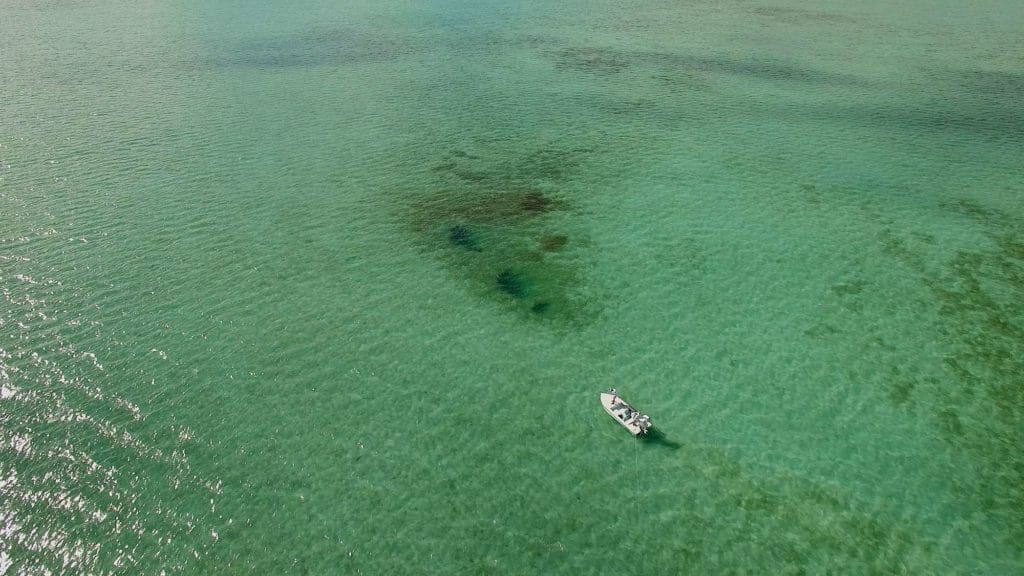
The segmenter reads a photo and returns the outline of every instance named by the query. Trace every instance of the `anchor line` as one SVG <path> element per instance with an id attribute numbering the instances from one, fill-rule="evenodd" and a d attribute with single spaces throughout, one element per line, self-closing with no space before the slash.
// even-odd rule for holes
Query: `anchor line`
<path id="1" fill-rule="evenodd" d="M 636 480 L 636 488 L 634 501 L 635 509 L 634 521 L 638 523 L 641 521 L 639 503 L 641 490 L 640 481 L 639 452 L 639 443 L 640 441 L 638 436 L 634 436 L 634 445 L 635 463 L 633 472 Z M 644 538 L 640 537 L 640 544 L 641 548 L 640 555 L 640 573 L 644 573 L 645 563 L 645 553 Z"/>

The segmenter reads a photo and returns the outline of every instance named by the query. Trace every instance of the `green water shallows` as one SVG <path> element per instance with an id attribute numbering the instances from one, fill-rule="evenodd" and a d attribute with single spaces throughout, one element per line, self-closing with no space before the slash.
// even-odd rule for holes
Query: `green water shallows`
<path id="1" fill-rule="evenodd" d="M 756 3 L 418 3 L 144 3 L 95 5 L 8 2 L 0 24 L 0 451 L 0 574 L 76 573 L 373 574 L 597 574 L 627 558 L 647 573 L 1018 573 L 1024 570 L 1024 432 L 1024 237 L 1022 152 L 1024 72 L 1018 57 L 1024 15 L 1015 3 L 994 0 L 962 7 Z M 596 394 L 611 385 L 651 414 L 663 437 L 637 444 L 602 414 Z"/>

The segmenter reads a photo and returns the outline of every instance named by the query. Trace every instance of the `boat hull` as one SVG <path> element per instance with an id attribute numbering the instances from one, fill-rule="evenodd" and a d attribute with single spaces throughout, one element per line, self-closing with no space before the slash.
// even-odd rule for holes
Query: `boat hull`
<path id="1" fill-rule="evenodd" d="M 634 436 L 640 436 L 645 434 L 646 430 L 642 427 L 634 416 L 640 415 L 639 411 L 617 396 L 609 393 L 601 393 L 601 403 L 607 413 Z"/>

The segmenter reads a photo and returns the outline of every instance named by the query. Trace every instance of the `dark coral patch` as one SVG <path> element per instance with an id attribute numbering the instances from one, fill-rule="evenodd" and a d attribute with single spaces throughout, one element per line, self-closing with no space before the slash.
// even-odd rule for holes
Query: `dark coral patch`
<path id="1" fill-rule="evenodd" d="M 862 84 L 861 80 L 854 76 L 806 67 L 796 63 L 761 57 L 739 59 L 691 54 L 596 47 L 574 47 L 548 53 L 557 69 L 583 72 L 599 76 L 608 76 L 620 73 L 635 67 L 644 67 L 659 75 L 706 77 L 710 75 L 725 74 L 761 80 L 823 84 Z"/>
<path id="2" fill-rule="evenodd" d="M 422 48 L 409 39 L 383 33 L 379 30 L 356 27 L 341 27 L 333 29 L 290 35 L 259 37 L 242 41 L 236 44 L 228 44 L 229 51 L 214 58 L 213 63 L 221 67 L 269 69 L 332 67 L 394 61 L 404 56 L 419 52 Z"/>
<path id="3" fill-rule="evenodd" d="M 566 69 L 604 75 L 617 74 L 627 69 L 632 63 L 628 53 L 612 49 L 579 47 L 573 47 L 560 50 L 552 54 L 556 66 L 561 69 Z"/>
<path id="4" fill-rule="evenodd" d="M 568 236 L 561 234 L 549 234 L 541 237 L 541 247 L 546 252 L 554 252 L 559 251 L 565 247 L 568 242 Z"/>
<path id="5" fill-rule="evenodd" d="M 554 205 L 553 201 L 541 193 L 534 191 L 526 194 L 523 198 L 519 205 L 523 213 L 528 214 L 543 214 L 553 209 Z"/>
<path id="6" fill-rule="evenodd" d="M 757 7 L 752 11 L 757 15 L 784 23 L 797 25 L 804 24 L 848 24 L 857 23 L 858 19 L 844 14 L 795 8 L 773 7 Z"/>
<path id="7" fill-rule="evenodd" d="M 464 226 L 472 225 L 483 226 L 503 226 L 512 225 L 542 216 L 566 208 L 566 203 L 535 190 L 493 192 L 462 197 L 451 195 L 440 195 L 419 206 L 419 217 L 425 220 L 462 222 Z"/>
<path id="8" fill-rule="evenodd" d="M 986 512 L 1008 527 L 1007 540 L 1024 541 L 1024 507 L 1003 504 L 1024 502 L 1024 471 L 1019 448 L 1024 442 L 1024 429 L 1019 425 L 1024 414 L 1024 388 L 1020 385 L 1024 367 L 1024 328 L 1021 324 L 1020 305 L 1024 298 L 1024 221 L 1014 214 L 981 205 L 970 199 L 942 205 L 967 220 L 987 237 L 987 241 L 958 251 L 940 267 L 931 262 L 931 235 L 883 229 L 881 250 L 913 274 L 934 294 L 938 323 L 937 336 L 942 338 L 948 351 L 942 356 L 942 376 L 923 381 L 929 384 L 914 393 L 923 406 L 934 406 L 933 421 L 942 438 L 970 465 L 977 484 L 964 491 L 964 497 L 981 505 Z"/>
<path id="9" fill-rule="evenodd" d="M 467 217 L 483 222 L 499 224 L 508 223 L 534 218 L 563 208 L 563 203 L 553 199 L 539 191 L 533 190 L 524 192 L 518 191 L 500 192 L 481 196 L 474 202 L 468 203 L 462 207 Z"/>
<path id="10" fill-rule="evenodd" d="M 553 230 L 563 219 L 572 217 L 571 187 L 562 186 L 595 150 L 582 147 L 563 150 L 543 147 L 523 154 L 477 154 L 461 149 L 448 149 L 433 166 L 426 166 L 437 181 L 410 205 L 408 220 L 417 233 L 422 236 L 431 255 L 439 257 L 457 277 L 472 286 L 475 294 L 500 301 L 503 307 L 521 312 L 520 318 L 533 318 L 562 325 L 583 321 L 591 317 L 596 308 L 576 293 L 581 277 L 576 259 L 549 254 L 563 249 L 569 241 L 567 236 Z"/>
<path id="11" fill-rule="evenodd" d="M 510 269 L 506 269 L 499 273 L 496 278 L 496 284 L 499 290 L 518 299 L 523 299 L 527 297 L 530 291 L 529 283 L 526 278 Z"/>
<path id="12" fill-rule="evenodd" d="M 470 229 L 463 225 L 454 225 L 449 228 L 448 238 L 450 243 L 454 245 L 470 251 L 483 252 L 479 237 Z"/>

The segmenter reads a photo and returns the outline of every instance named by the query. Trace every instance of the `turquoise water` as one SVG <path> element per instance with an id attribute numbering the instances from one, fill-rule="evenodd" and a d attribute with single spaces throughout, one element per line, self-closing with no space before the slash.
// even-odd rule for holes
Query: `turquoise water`
<path id="1" fill-rule="evenodd" d="M 0 11 L 0 574 L 602 574 L 627 565 L 649 574 L 1012 574 L 1024 572 L 1024 101 L 1024 7 L 1001 0 L 960 5 L 808 2 L 479 2 L 61 3 L 12 0 Z M 603 413 L 596 394 L 612 386 L 652 417 L 659 435 L 637 442 Z"/>

